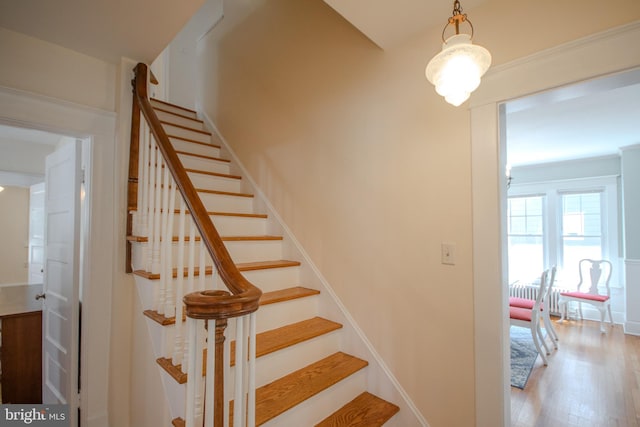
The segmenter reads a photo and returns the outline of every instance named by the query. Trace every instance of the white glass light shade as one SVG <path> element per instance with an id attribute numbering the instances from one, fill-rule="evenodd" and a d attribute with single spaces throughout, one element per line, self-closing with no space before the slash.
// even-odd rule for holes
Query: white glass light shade
<path id="1" fill-rule="evenodd" d="M 491 64 L 491 56 L 488 50 L 478 45 L 472 45 L 470 34 L 458 34 L 448 38 L 443 45 L 442 51 L 428 62 L 425 72 L 428 81 L 435 85 L 437 93 L 444 97 L 447 102 L 455 106 L 461 105 L 480 84 L 480 80 Z"/>

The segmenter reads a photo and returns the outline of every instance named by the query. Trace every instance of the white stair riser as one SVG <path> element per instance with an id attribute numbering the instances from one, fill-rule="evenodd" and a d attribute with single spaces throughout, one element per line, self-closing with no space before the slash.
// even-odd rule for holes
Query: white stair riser
<path id="1" fill-rule="evenodd" d="M 266 218 L 217 215 L 209 215 L 216 229 L 220 235 L 225 236 L 252 235 L 262 235 L 266 234 Z M 179 224 L 179 215 L 174 213 L 174 235 L 178 236 Z M 188 235 L 190 226 L 189 215 L 187 212 L 185 219 L 185 235 Z M 134 224 L 137 216 L 138 214 L 134 212 Z"/>
<path id="2" fill-rule="evenodd" d="M 291 287 L 299 285 L 299 279 L 300 267 L 286 267 L 282 268 L 276 268 L 246 271 L 242 272 L 244 277 L 264 292 L 274 291 L 280 289 Z"/>
<path id="3" fill-rule="evenodd" d="M 187 172 L 190 178 L 192 183 L 195 188 L 229 192 L 240 193 L 242 190 L 242 183 L 241 179 L 221 177 L 193 172 Z"/>
<path id="4" fill-rule="evenodd" d="M 252 241 L 225 241 L 224 244 L 235 263 L 239 263 L 278 260 L 282 258 L 282 240 L 272 240 L 266 241 L 254 240 Z M 147 242 L 135 243 L 141 246 L 140 254 L 136 254 L 135 265 L 143 266 L 148 255 L 149 246 Z M 178 242 L 173 242 L 171 246 L 171 263 L 172 267 L 177 267 L 179 252 L 179 246 Z M 194 249 L 195 263 L 199 266 L 200 248 L 200 241 L 196 240 Z M 187 264 L 190 251 L 190 242 L 184 242 L 184 264 Z M 205 262 L 207 266 L 213 265 L 212 260 L 205 248 Z"/>
<path id="5" fill-rule="evenodd" d="M 249 197 L 211 193 L 199 192 L 200 197 L 206 209 L 211 212 L 247 213 L 253 213 L 253 197 Z"/>
<path id="6" fill-rule="evenodd" d="M 193 172 L 187 172 L 191 180 L 193 186 L 197 189 L 202 189 L 220 191 L 236 193 L 240 193 L 242 189 L 242 183 L 241 179 L 222 176 L 210 175 L 205 173 Z M 161 174 L 160 184 L 164 187 L 165 179 L 164 168 Z M 210 168 L 207 166 L 207 170 L 201 169 L 197 169 L 198 171 L 211 172 Z M 220 169 L 226 167 L 226 165 L 216 165 L 212 165 Z M 173 182 L 172 178 L 169 182 Z M 223 172 L 215 172 L 218 173 L 225 173 Z"/>
<path id="7" fill-rule="evenodd" d="M 221 157 L 220 149 L 213 145 L 208 144 L 207 140 L 207 145 L 199 144 L 175 138 L 170 138 L 170 139 L 175 150 L 182 151 L 190 153 L 203 155 L 211 157 Z"/>
<path id="8" fill-rule="evenodd" d="M 230 163 L 224 161 L 209 159 L 188 155 L 182 154 L 178 154 L 179 159 L 185 168 L 198 170 L 208 172 L 213 172 L 225 174 L 230 174 Z"/>
<path id="9" fill-rule="evenodd" d="M 211 135 L 206 133 L 199 132 L 172 125 L 169 123 L 162 123 L 163 127 L 168 136 L 173 136 L 201 142 L 210 143 L 211 141 Z"/>
<path id="10" fill-rule="evenodd" d="M 309 319 L 318 313 L 318 304 L 319 298 L 314 296 L 281 302 L 273 304 L 262 305 L 257 312 L 257 331 L 262 332 L 278 328 L 293 323 Z"/>
<path id="11" fill-rule="evenodd" d="M 367 389 L 366 377 L 365 372 L 367 368 L 364 368 L 318 394 L 262 425 L 262 427 L 305 426 L 314 425 L 322 420 L 346 403 L 350 401 Z"/>
<path id="12" fill-rule="evenodd" d="M 188 116 L 193 118 L 197 118 L 197 114 L 195 112 L 182 109 L 177 107 L 153 100 L 151 100 L 151 105 L 158 108 L 176 113 L 181 115 Z"/>
<path id="13" fill-rule="evenodd" d="M 136 285 L 141 306 L 144 310 L 148 309 L 153 306 L 154 290 L 155 284 L 150 280 L 144 278 L 140 276 L 134 275 L 134 278 Z M 137 250 L 134 249 L 134 255 Z"/>
<path id="14" fill-rule="evenodd" d="M 156 109 L 155 112 L 159 119 L 163 122 L 167 122 L 178 125 L 187 127 L 193 129 L 200 130 L 204 130 L 204 124 L 200 121 L 190 119 L 181 115 L 173 114 L 162 111 Z"/>
<path id="15" fill-rule="evenodd" d="M 228 251 L 235 263 L 277 260 L 282 258 L 282 240 L 267 240 L 263 241 L 228 241 L 224 243 Z"/>
<path id="16" fill-rule="evenodd" d="M 266 234 L 267 226 L 267 218 L 214 215 L 213 214 L 212 220 L 220 235 L 226 236 L 243 235 L 262 235 Z"/>

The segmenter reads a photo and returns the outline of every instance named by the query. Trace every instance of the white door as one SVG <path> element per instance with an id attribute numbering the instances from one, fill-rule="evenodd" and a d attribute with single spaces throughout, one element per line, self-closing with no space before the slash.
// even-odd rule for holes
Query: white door
<path id="1" fill-rule="evenodd" d="M 28 284 L 43 284 L 44 254 L 44 246 L 45 200 L 44 196 L 45 190 L 45 183 L 43 182 L 30 186 L 29 217 L 29 252 L 28 256 L 29 268 Z"/>
<path id="2" fill-rule="evenodd" d="M 43 404 L 68 404 L 71 426 L 77 426 L 78 389 L 79 327 L 79 242 L 80 232 L 81 146 L 78 141 L 63 146 L 47 157 L 46 161 L 45 188 L 45 207 L 46 211 L 45 234 L 45 260 L 43 293 Z"/>

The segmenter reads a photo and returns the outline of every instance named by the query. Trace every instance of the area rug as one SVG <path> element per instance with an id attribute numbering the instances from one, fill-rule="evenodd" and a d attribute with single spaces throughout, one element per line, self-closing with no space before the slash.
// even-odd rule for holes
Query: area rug
<path id="1" fill-rule="evenodd" d="M 511 386 L 521 389 L 525 387 L 538 354 L 533 341 L 530 330 L 527 328 L 512 326 L 510 327 L 511 355 Z"/>

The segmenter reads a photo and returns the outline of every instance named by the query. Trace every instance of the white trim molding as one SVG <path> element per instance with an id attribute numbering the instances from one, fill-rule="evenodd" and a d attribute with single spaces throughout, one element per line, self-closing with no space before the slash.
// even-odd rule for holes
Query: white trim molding
<path id="1" fill-rule="evenodd" d="M 637 301 L 640 301 L 640 259 L 624 259 L 625 271 L 625 277 L 627 293 L 626 294 L 626 315 L 624 325 L 624 330 L 625 334 L 636 335 L 640 336 L 640 314 L 635 308 L 637 304 Z"/>

